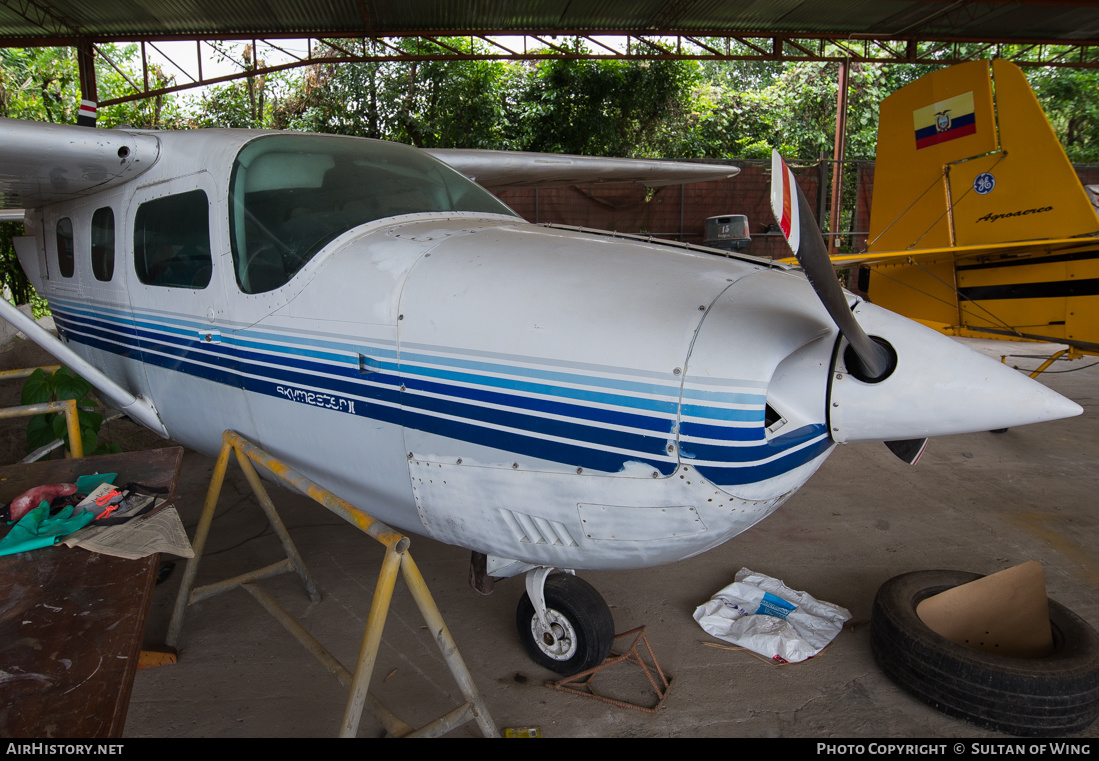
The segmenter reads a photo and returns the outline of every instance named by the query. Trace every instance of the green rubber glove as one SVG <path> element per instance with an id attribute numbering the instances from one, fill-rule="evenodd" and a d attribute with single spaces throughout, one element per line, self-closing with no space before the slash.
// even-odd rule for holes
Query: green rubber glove
<path id="1" fill-rule="evenodd" d="M 0 556 L 17 553 L 53 545 L 61 537 L 72 533 L 89 524 L 94 518 L 94 512 L 83 510 L 74 516 L 74 506 L 67 506 L 54 517 L 49 516 L 49 503 L 44 501 L 40 505 L 23 516 L 0 542 Z"/>

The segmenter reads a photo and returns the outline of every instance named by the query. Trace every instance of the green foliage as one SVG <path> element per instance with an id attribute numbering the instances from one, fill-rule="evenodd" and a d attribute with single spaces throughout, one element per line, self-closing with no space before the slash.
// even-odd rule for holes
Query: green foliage
<path id="1" fill-rule="evenodd" d="M 699 80 L 699 68 L 694 62 L 660 60 L 646 61 L 549 59 L 532 67 L 521 92 L 522 99 L 516 111 L 521 127 L 519 139 L 523 150 L 630 157 L 668 156 L 683 144 L 684 122 L 691 110 L 691 90 Z"/>
<path id="2" fill-rule="evenodd" d="M 617 156 L 760 158 L 776 147 L 785 154 L 810 160 L 833 149 L 838 62 L 693 61 L 549 58 L 531 61 L 471 60 L 340 63 L 341 49 L 329 49 L 333 63 L 248 78 L 208 88 L 185 108 L 172 96 L 100 108 L 100 125 L 126 124 L 146 128 L 222 126 L 306 130 L 390 139 L 425 147 L 465 147 L 556 151 Z M 53 122 L 75 122 L 80 95 L 75 51 L 67 48 L 0 49 L 0 115 Z M 1099 70 L 1032 67 L 1027 74 L 1072 162 L 1097 162 L 1099 156 Z M 877 105 L 882 98 L 937 66 L 851 64 L 847 142 L 849 158 L 873 158 L 876 141 Z M 100 101 L 125 95 L 142 73 L 136 45 L 100 45 L 114 65 L 97 66 Z M 436 42 L 410 38 L 393 43 L 412 54 L 486 54 L 485 43 L 472 38 L 441 38 Z M 154 64 L 147 72 L 153 86 L 172 84 L 173 80 Z M 251 46 L 238 44 L 224 53 L 252 64 Z M 709 39 L 715 49 L 726 43 Z"/>
<path id="3" fill-rule="evenodd" d="M 1027 72 L 1029 81 L 1070 161 L 1078 163 L 1099 163 L 1099 71 L 1092 69 L 1056 69 L 1036 67 Z"/>
<path id="4" fill-rule="evenodd" d="M 6 285 L 11 295 L 11 300 L 17 305 L 31 302 L 36 296 L 33 288 L 23 272 L 14 252 L 13 238 L 23 235 L 23 225 L 19 223 L 0 223 L 0 283 Z"/>
<path id="5" fill-rule="evenodd" d="M 252 78 L 209 90 L 192 120 L 196 126 L 244 126 L 343 134 L 393 140 L 425 147 L 514 148 L 508 134 L 513 121 L 509 110 L 519 68 L 503 61 L 429 61 L 317 64 L 303 70 Z M 430 52 L 446 53 L 454 50 L 476 53 L 483 43 L 462 38 L 440 40 Z M 416 40 L 398 42 L 411 52 Z M 328 56 L 337 59 L 342 52 L 332 47 Z"/>
<path id="6" fill-rule="evenodd" d="M 189 127 L 263 128 L 270 127 L 273 105 L 279 101 L 280 83 L 285 83 L 289 75 L 282 73 L 271 75 L 260 75 L 206 88 L 197 104 L 192 104 L 188 117 Z M 219 62 L 230 59 L 249 67 L 253 60 L 252 45 L 244 45 L 242 49 L 228 48 L 219 57 Z M 263 59 L 255 62 L 257 66 L 265 66 Z"/>
<path id="7" fill-rule="evenodd" d="M 767 158 L 774 147 L 790 160 L 813 161 L 833 154 L 839 62 L 708 61 L 542 58 L 520 62 L 474 58 L 492 53 L 481 40 L 467 37 L 386 41 L 411 54 L 473 55 L 470 60 L 342 62 L 346 52 L 334 44 L 327 51 L 330 62 L 243 79 L 207 88 L 184 106 L 171 97 L 100 108 L 100 124 L 159 128 L 212 126 L 285 129 L 344 134 L 399 141 L 423 147 L 485 148 L 635 157 L 742 159 Z M 74 123 L 79 96 L 76 55 L 69 49 L 0 49 L 0 116 Z M 1099 163 L 1099 70 L 1032 67 L 1026 73 L 1071 161 Z M 850 64 L 846 159 L 872 160 L 875 154 L 880 100 L 940 65 Z M 17 266 L 10 242 L 19 225 L 0 225 L 0 275 L 18 302 L 37 299 Z M 130 90 L 125 78 L 112 66 L 97 66 L 100 99 L 120 97 Z M 116 65 L 136 82 L 140 68 L 137 46 L 100 46 Z M 982 54 L 984 47 L 973 44 L 920 51 L 923 57 Z M 225 48 L 224 55 L 252 65 L 252 46 L 240 44 Z M 854 204 L 854 184 L 847 178 L 844 205 L 848 221 Z M 154 84 L 171 84 L 164 72 L 152 65 L 148 73 Z M 729 44 L 723 40 L 702 40 L 716 50 Z M 569 53 L 587 53 L 581 41 Z M 374 53 L 387 53 L 376 40 Z M 1026 53 L 1007 47 L 1004 54 Z"/>
<path id="8" fill-rule="evenodd" d="M 52 373 L 37 369 L 26 379 L 21 394 L 21 404 L 27 405 L 72 399 L 76 401 L 82 447 L 85 455 L 112 453 L 122 451 L 116 444 L 99 443 L 98 436 L 104 419 L 102 414 L 96 412 L 97 404 L 89 396 L 93 388 L 90 383 L 63 367 Z M 27 429 L 28 452 L 60 439 L 71 449 L 64 413 L 47 413 L 30 418 Z"/>
<path id="9" fill-rule="evenodd" d="M 38 121 L 75 123 L 79 97 L 79 82 L 75 51 L 67 48 L 0 48 L 0 115 Z"/>
<path id="10" fill-rule="evenodd" d="M 0 115 L 28 120 L 75 124 L 81 99 L 78 62 L 74 48 L 0 48 Z M 98 109 L 99 125 L 105 127 L 123 124 L 141 128 L 171 128 L 180 125 L 180 114 L 174 97 L 163 97 L 125 103 Z M 97 70 L 97 89 L 100 101 L 128 95 L 132 89 L 124 76 L 111 66 L 99 66 Z M 133 80 L 141 79 L 137 45 L 126 46 L 102 45 L 101 50 Z M 150 85 L 154 87 L 168 85 L 171 81 L 158 66 L 149 66 Z"/>

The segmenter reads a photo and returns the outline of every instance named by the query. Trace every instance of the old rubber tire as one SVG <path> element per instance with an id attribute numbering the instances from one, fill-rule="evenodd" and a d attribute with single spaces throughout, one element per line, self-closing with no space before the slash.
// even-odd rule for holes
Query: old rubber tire
<path id="1" fill-rule="evenodd" d="M 986 728 L 1022 736 L 1064 735 L 1084 730 L 1099 716 L 1099 634 L 1081 618 L 1054 601 L 1049 599 L 1049 612 L 1055 651 L 1047 657 L 1028 659 L 1002 656 L 958 645 L 928 628 L 915 612 L 921 600 L 981 577 L 977 574 L 958 571 L 919 571 L 894 577 L 879 589 L 873 607 L 870 629 L 872 652 L 880 668 L 898 685 L 923 702 L 947 714 Z"/>
<path id="2" fill-rule="evenodd" d="M 544 594 L 551 625 L 557 635 L 548 642 L 534 635 L 536 620 L 534 607 L 528 595 L 524 593 L 517 606 L 516 621 L 519 636 L 531 659 L 540 665 L 559 674 L 567 676 L 598 666 L 608 656 L 614 637 L 614 623 L 608 606 L 593 586 L 578 577 L 566 574 L 553 574 L 547 578 L 544 587 Z"/>

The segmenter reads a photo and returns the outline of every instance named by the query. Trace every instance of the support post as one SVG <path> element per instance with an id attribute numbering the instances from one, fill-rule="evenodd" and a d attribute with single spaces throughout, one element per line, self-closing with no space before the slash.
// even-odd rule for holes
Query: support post
<path id="1" fill-rule="evenodd" d="M 97 120 L 97 104 L 98 100 L 95 70 L 95 54 L 93 44 L 86 38 L 81 38 L 77 44 L 78 67 L 81 92 L 81 102 L 78 113 L 77 126 L 95 127 Z"/>
<path id="2" fill-rule="evenodd" d="M 167 645 L 177 647 L 187 607 L 195 602 L 240 586 L 254 598 L 317 659 L 349 691 L 338 733 L 342 737 L 356 737 L 364 708 L 369 707 L 391 736 L 438 736 L 465 722 L 476 721 L 484 736 L 498 737 L 495 725 L 424 581 L 408 551 L 409 539 L 320 486 L 232 431 L 225 432 L 193 543 L 194 557 L 187 562 L 167 635 Z M 253 464 L 261 466 L 276 479 L 326 507 L 384 545 L 386 551 L 374 593 L 355 669 L 350 672 L 312 635 L 255 582 L 292 570 L 298 573 L 311 600 L 319 601 L 320 595 Z M 402 574 L 412 596 L 466 702 L 417 730 L 396 717 L 368 690 L 398 576 Z M 230 459 L 234 454 L 267 518 L 281 541 L 286 559 L 267 567 L 195 589 L 194 584 Z"/>
<path id="3" fill-rule="evenodd" d="M 841 222 L 842 200 L 843 168 L 846 146 L 847 96 L 850 60 L 846 59 L 840 62 L 837 95 L 837 108 L 833 157 L 834 161 L 831 202 L 829 249 L 830 254 L 837 254 L 839 247 L 839 231 Z"/>

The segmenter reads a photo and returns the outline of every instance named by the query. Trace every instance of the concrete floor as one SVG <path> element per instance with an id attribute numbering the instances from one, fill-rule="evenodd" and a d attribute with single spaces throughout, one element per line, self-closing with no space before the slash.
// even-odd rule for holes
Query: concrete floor
<path id="1" fill-rule="evenodd" d="M 1042 562 L 1049 595 L 1099 628 L 1099 517 L 1094 506 L 1099 469 L 1099 368 L 1088 358 L 1058 365 L 1041 380 L 1085 407 L 1085 415 L 1065 421 L 933 440 L 917 467 L 905 466 L 880 445 L 842 445 L 808 484 L 772 517 L 708 554 L 670 566 L 631 572 L 584 572 L 610 603 L 618 632 L 646 625 L 651 646 L 674 685 L 663 709 L 652 715 L 546 689 L 543 682 L 555 676 L 528 661 L 515 633 L 515 606 L 524 589 L 521 578 L 500 582 L 491 596 L 479 596 L 467 583 L 469 552 L 414 536 L 410 548 L 499 729 L 536 726 L 547 737 L 1005 738 L 939 713 L 909 697 L 880 673 L 871 656 L 867 623 L 876 589 L 888 578 L 907 571 L 938 568 L 990 573 L 1033 559 Z M 245 592 L 237 589 L 189 608 L 177 664 L 138 672 L 126 726 L 126 737 L 300 737 L 336 735 L 346 696 L 340 685 Z M 356 658 L 382 556 L 382 546 L 307 499 L 273 488 L 272 495 L 324 597 L 314 605 L 292 575 L 262 584 L 346 665 Z M 728 583 L 742 566 L 763 572 L 853 612 L 853 622 L 818 659 L 777 667 L 744 653 L 717 649 L 690 616 L 695 608 Z M 460 704 L 460 694 L 403 583 L 399 582 L 372 680 L 372 691 L 406 722 L 418 727 Z M 201 585 L 279 560 L 279 546 L 238 470 L 233 465 L 198 578 Z M 214 460 L 188 451 L 177 505 L 193 535 Z M 183 568 L 181 561 L 155 592 L 146 644 L 162 643 Z M 633 671 L 606 682 L 624 698 L 645 699 Z M 360 736 L 381 736 L 382 726 L 367 711 L 360 726 Z M 450 736 L 480 736 L 474 723 L 453 730 Z M 989 353 L 1018 350 L 999 342 L 981 342 Z M 1035 367 L 1037 360 L 1010 359 L 1022 367 Z M 1081 736 L 1099 738 L 1099 722 Z"/>

